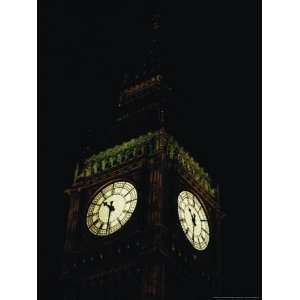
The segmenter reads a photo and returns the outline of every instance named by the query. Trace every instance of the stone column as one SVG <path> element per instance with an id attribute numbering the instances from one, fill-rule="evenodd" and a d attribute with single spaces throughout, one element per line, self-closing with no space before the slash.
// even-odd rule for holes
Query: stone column
<path id="1" fill-rule="evenodd" d="M 154 157 L 151 159 L 149 169 L 150 169 L 149 176 L 148 212 L 147 215 L 148 227 L 154 229 L 163 224 L 164 211 L 164 181 L 166 161 L 166 134 L 162 131 L 156 138 L 155 144 Z M 149 257 L 149 261 L 145 268 L 143 276 L 143 285 L 142 300 L 164 300 L 165 280 L 165 264 L 160 260 L 158 252 L 161 236 L 160 238 L 160 233 L 155 230 L 152 236 L 153 240 L 151 242 L 152 248 L 148 251 L 153 251 Z"/>
<path id="2" fill-rule="evenodd" d="M 148 265 L 145 270 L 144 273 L 143 294 L 142 300 L 164 300 L 165 280 L 165 268 L 164 264 L 157 262 L 158 263 L 153 263 Z"/>
<path id="3" fill-rule="evenodd" d="M 65 244 L 64 249 L 65 247 L 65 252 L 71 252 L 75 250 L 76 244 L 76 232 L 78 227 L 79 215 L 80 196 L 79 192 L 75 191 L 69 191 L 67 193 L 69 197 L 69 207 L 67 219 L 66 238 Z"/>
<path id="4" fill-rule="evenodd" d="M 164 196 L 164 180 L 165 166 L 167 146 L 167 139 L 166 134 L 163 129 L 156 138 L 155 143 L 155 147 L 154 151 L 155 155 L 153 159 L 151 159 L 150 164 L 149 181 L 150 185 L 148 200 L 148 225 L 160 225 L 162 224 Z"/>

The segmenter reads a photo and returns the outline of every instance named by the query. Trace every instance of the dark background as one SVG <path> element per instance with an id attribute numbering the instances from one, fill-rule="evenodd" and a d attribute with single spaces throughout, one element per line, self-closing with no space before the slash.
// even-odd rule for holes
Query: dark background
<path id="1" fill-rule="evenodd" d="M 260 296 L 260 222 L 259 123 L 260 119 L 258 45 L 258 9 L 256 1 L 249 0 L 215 1 L 165 1 L 167 13 L 162 21 L 168 28 L 169 33 L 165 38 L 170 60 L 174 62 L 176 77 L 175 91 L 179 96 L 176 105 L 180 113 L 177 117 L 179 128 L 177 139 L 210 174 L 215 184 L 219 184 L 222 204 L 226 215 L 223 225 L 224 231 L 223 268 L 223 296 Z M 111 111 L 115 85 L 121 78 L 126 68 L 139 63 L 144 55 L 143 29 L 139 22 L 144 11 L 145 0 L 118 0 L 103 1 L 51 0 L 47 7 L 40 5 L 39 39 L 46 42 L 40 53 L 39 78 L 40 82 L 39 107 L 40 113 L 39 152 L 43 162 L 40 164 L 39 219 L 39 288 L 45 299 L 60 299 L 62 293 L 58 282 L 61 266 L 67 205 L 64 201 L 63 190 L 71 184 L 75 162 L 79 159 L 80 145 L 88 143 L 100 150 L 110 145 L 111 141 L 108 133 L 112 124 Z"/>

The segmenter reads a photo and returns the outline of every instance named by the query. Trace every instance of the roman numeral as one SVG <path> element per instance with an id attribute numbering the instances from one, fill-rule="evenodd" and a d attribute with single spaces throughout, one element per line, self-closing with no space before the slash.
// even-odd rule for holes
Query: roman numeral
<path id="1" fill-rule="evenodd" d="M 104 225 L 104 223 L 101 223 L 99 228 L 97 232 L 97 235 L 103 227 Z"/>
<path id="2" fill-rule="evenodd" d="M 125 198 L 134 188 L 133 188 L 127 192 L 123 197 Z"/>
<path id="3" fill-rule="evenodd" d="M 118 221 L 121 226 L 123 226 L 123 225 L 120 219 L 118 217 L 117 219 Z"/>
<path id="4" fill-rule="evenodd" d="M 132 203 L 130 202 L 136 201 L 136 199 L 132 199 L 127 201 L 126 200 L 125 204 Z"/>
<path id="5" fill-rule="evenodd" d="M 102 191 L 100 192 L 104 199 L 106 200 L 107 199 Z"/>
<path id="6" fill-rule="evenodd" d="M 107 223 L 106 233 L 108 234 L 110 230 L 110 223 Z"/>
<path id="7" fill-rule="evenodd" d="M 208 235 L 209 235 L 209 233 L 206 229 L 202 228 L 203 231 Z"/>
<path id="8" fill-rule="evenodd" d="M 90 217 L 98 215 L 98 212 L 94 213 L 92 213 L 87 215 L 87 217 Z"/>
<path id="9" fill-rule="evenodd" d="M 113 183 L 112 190 L 112 195 L 116 194 L 115 193 L 115 188 L 116 190 L 115 185 L 115 183 Z"/>
<path id="10" fill-rule="evenodd" d="M 207 245 L 207 241 L 201 234 L 202 241 L 203 239 L 203 243 L 206 247 Z"/>
<path id="11" fill-rule="evenodd" d="M 90 228 L 99 222 L 99 219 L 97 219 L 92 223 L 90 224 L 89 228 Z"/>

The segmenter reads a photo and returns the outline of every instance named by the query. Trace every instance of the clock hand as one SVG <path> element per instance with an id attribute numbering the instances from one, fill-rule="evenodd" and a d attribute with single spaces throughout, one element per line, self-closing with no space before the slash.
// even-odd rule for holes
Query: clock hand
<path id="1" fill-rule="evenodd" d="M 192 212 L 190 208 L 189 209 L 189 210 L 191 217 L 193 225 L 196 226 L 196 215 L 193 213 Z"/>
<path id="2" fill-rule="evenodd" d="M 113 212 L 115 209 L 113 205 L 113 201 L 110 202 L 110 207 Z"/>
<path id="3" fill-rule="evenodd" d="M 189 210 L 191 217 L 193 225 L 192 238 L 192 239 L 194 243 L 194 232 L 196 224 L 196 215 L 193 213 L 192 212 L 190 208 L 189 209 Z"/>
<path id="4" fill-rule="evenodd" d="M 194 229 L 195 227 L 193 223 L 193 228 L 192 239 L 194 243 Z"/>
<path id="5" fill-rule="evenodd" d="M 110 226 L 109 220 L 110 221 L 111 210 L 109 206 L 108 205 L 109 211 L 108 218 L 106 232 L 107 233 Z"/>
<path id="6" fill-rule="evenodd" d="M 110 220 L 111 212 L 115 210 L 114 206 L 113 205 L 113 201 L 111 201 L 110 204 L 108 204 L 105 202 L 104 201 L 104 205 L 108 207 L 109 211 L 108 219 L 107 223 L 107 227 L 106 231 L 107 233 L 110 226 L 110 222 L 109 222 Z"/>

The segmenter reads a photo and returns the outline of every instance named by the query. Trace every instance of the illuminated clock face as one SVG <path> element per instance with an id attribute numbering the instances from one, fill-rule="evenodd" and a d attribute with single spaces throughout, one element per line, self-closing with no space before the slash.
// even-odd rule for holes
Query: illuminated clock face
<path id="1" fill-rule="evenodd" d="M 119 230 L 131 217 L 136 207 L 137 201 L 137 192 L 135 188 L 130 182 L 120 181 L 111 184 L 102 189 L 93 199 L 88 209 L 87 214 L 86 223 L 89 230 L 92 234 L 99 236 L 107 236 Z"/>
<path id="2" fill-rule="evenodd" d="M 182 191 L 178 197 L 178 210 L 179 220 L 183 230 L 187 238 L 196 250 L 204 250 L 207 246 L 209 242 L 209 227 L 208 222 L 203 206 L 196 196 L 191 193 L 187 191 Z"/>

